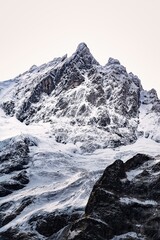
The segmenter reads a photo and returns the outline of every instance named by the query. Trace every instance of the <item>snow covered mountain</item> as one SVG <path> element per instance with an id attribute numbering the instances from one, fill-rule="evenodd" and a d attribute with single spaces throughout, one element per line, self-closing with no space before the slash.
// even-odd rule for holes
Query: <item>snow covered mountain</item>
<path id="1" fill-rule="evenodd" d="M 1 106 L 7 115 L 14 116 L 20 121 L 29 124 L 33 122 L 49 122 L 52 126 L 51 134 L 59 142 L 65 143 L 70 142 L 79 145 L 83 151 L 92 151 L 98 148 L 114 147 L 131 143 L 136 141 L 139 134 L 143 134 L 160 142 L 159 114 L 160 110 L 160 101 L 157 96 L 156 91 L 152 89 L 148 92 L 143 90 L 139 79 L 131 73 L 127 73 L 126 69 L 121 65 L 119 61 L 111 58 L 105 66 L 101 66 L 94 58 L 85 43 L 81 43 L 74 54 L 70 57 L 65 56 L 61 58 L 57 58 L 50 62 L 39 67 L 34 66 L 28 71 L 17 77 L 9 83 L 7 81 L 8 87 L 1 94 Z M 147 118 L 147 127 L 146 123 Z"/>
<path id="2" fill-rule="evenodd" d="M 101 176 L 104 169 L 116 159 L 127 160 L 138 153 L 148 154 L 155 158 L 156 164 L 160 159 L 160 108 L 160 101 L 155 90 L 145 91 L 142 86 L 139 78 L 131 73 L 128 73 L 118 60 L 110 58 L 105 66 L 101 66 L 94 58 L 85 43 L 81 43 L 74 54 L 70 57 L 64 56 L 38 67 L 34 65 L 29 70 L 13 79 L 0 83 L 0 229 L 1 239 L 26 239 L 63 239 L 60 233 L 62 228 L 81 217 L 93 186 L 97 179 Z M 74 238 L 73 234 L 69 234 L 65 239 L 70 239 Z"/>

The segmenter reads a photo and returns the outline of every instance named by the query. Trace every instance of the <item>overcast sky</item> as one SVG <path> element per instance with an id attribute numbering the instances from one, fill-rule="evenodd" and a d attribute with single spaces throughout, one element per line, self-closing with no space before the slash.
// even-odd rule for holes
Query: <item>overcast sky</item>
<path id="1" fill-rule="evenodd" d="M 160 0 L 0 0 L 0 80 L 6 80 L 16 76 L 28 69 L 34 64 L 39 65 L 49 61 L 56 57 L 63 56 L 66 52 L 70 56 L 75 50 L 77 46 L 81 41 L 87 44 L 95 58 L 103 65 L 107 62 L 109 57 L 117 58 L 126 67 L 129 72 L 131 71 L 141 79 L 143 87 L 147 90 L 155 87 L 160 98 Z"/>

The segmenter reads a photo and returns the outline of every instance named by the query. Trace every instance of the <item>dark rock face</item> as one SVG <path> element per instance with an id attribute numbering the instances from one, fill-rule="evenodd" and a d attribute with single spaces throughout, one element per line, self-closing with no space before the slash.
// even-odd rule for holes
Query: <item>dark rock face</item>
<path id="1" fill-rule="evenodd" d="M 3 197 L 11 193 L 16 190 L 23 188 L 29 181 L 29 179 L 27 175 L 27 171 L 23 170 L 27 168 L 27 166 L 29 159 L 29 154 L 28 156 L 29 150 L 29 143 L 27 139 L 21 139 L 17 141 L 15 141 L 12 139 L 6 141 L 6 144 L 4 140 L 4 142 L 2 148 L 0 152 L 0 173 L 6 175 L 13 174 L 12 178 L 8 178 L 8 180 L 0 182 L 0 197 Z"/>
<path id="2" fill-rule="evenodd" d="M 99 65 L 99 64 L 94 58 L 90 52 L 90 51 L 85 43 L 80 43 L 78 46 L 76 51 L 72 56 L 70 61 L 71 63 L 75 63 L 78 68 L 81 69 L 88 70 L 86 69 L 91 69 L 93 65 Z"/>
<path id="3" fill-rule="evenodd" d="M 12 202 L 9 202 L 7 205 L 6 203 L 1 205 L 0 208 L 0 217 L 1 215 L 0 227 L 4 226 L 5 225 L 17 217 L 17 215 L 19 215 L 26 207 L 32 203 L 33 199 L 30 197 L 26 197 L 28 198 L 24 198 L 16 209 L 14 209 L 14 212 L 9 213 L 11 214 L 6 214 L 5 211 L 10 208 L 12 207 Z"/>
<path id="4" fill-rule="evenodd" d="M 106 168 L 103 175 L 94 186 L 85 210 L 85 215 L 77 221 L 71 226 L 67 236 L 65 239 L 72 239 L 79 240 L 84 239 L 89 240 L 94 239 L 103 240 L 112 239 L 113 237 L 123 235 L 119 239 L 137 239 L 156 240 L 160 239 L 160 235 L 159 226 L 160 222 L 159 213 L 160 206 L 159 175 L 154 175 L 155 168 L 154 159 L 146 155 L 138 154 L 124 164 L 121 160 L 116 160 L 113 164 Z M 135 237 L 129 234 L 134 231 Z"/>
<path id="5" fill-rule="evenodd" d="M 27 100 L 28 101 L 25 101 L 21 107 L 21 111 L 19 111 L 16 115 L 18 120 L 22 121 L 23 122 L 28 116 L 28 112 L 30 116 L 35 113 L 35 111 L 31 106 L 32 104 L 37 103 L 40 99 L 42 94 L 45 93 L 48 95 L 52 92 L 53 89 L 55 89 L 55 85 L 53 77 L 50 75 L 41 80 L 33 90 L 33 91 L 30 96 Z"/>
<path id="6" fill-rule="evenodd" d="M 157 100 L 154 104 L 151 110 L 157 113 L 160 113 L 160 100 Z"/>
<path id="7" fill-rule="evenodd" d="M 23 141 L 19 141 L 15 142 L 11 145 L 7 145 L 3 147 L 2 151 L 0 153 L 0 158 L 1 168 L 0 172 L 2 173 L 6 173 L 6 174 L 14 171 L 21 170 L 25 167 L 24 166 L 28 163 L 28 155 L 29 149 L 27 144 Z"/>
<path id="8" fill-rule="evenodd" d="M 0 186 L 0 197 L 3 197 L 12 193 L 12 191 L 8 189 L 7 189 L 1 185 Z"/>
<path id="9" fill-rule="evenodd" d="M 15 240 L 40 240 L 39 237 L 37 237 L 34 233 L 30 232 L 19 232 L 17 231 L 19 230 L 10 228 L 7 232 L 0 234 L 1 240 L 12 240 L 10 239 Z"/>
<path id="10" fill-rule="evenodd" d="M 6 231 L 0 233 L 0 237 L 1 237 L 5 240 L 10 240 L 11 235 L 13 240 L 14 239 L 22 240 L 33 239 L 45 239 L 52 240 L 57 239 L 58 235 L 62 231 L 64 235 L 63 229 L 64 229 L 69 225 L 76 221 L 76 220 L 82 216 L 82 212 L 77 210 L 71 213 L 52 212 L 50 213 L 45 212 L 34 215 L 29 219 L 28 223 L 31 227 L 31 229 L 35 229 L 34 233 L 29 231 L 24 233 L 17 228 L 10 228 Z M 1 210 L 5 210 L 5 206 L 1 206 L 0 209 L 0 216 L 2 220 L 0 223 L 0 226 L 2 226 L 14 219 L 21 211 L 31 203 L 32 203 L 33 199 L 26 198 L 21 204 L 21 206 L 15 211 L 13 215 L 5 216 Z"/>
<path id="11" fill-rule="evenodd" d="M 152 159 L 150 156 L 139 154 L 137 154 L 137 155 L 130 159 L 125 163 L 125 170 L 128 171 L 133 170 L 139 167 L 145 163 L 146 162 Z"/>
<path id="12" fill-rule="evenodd" d="M 7 115 L 13 116 L 15 114 L 15 110 L 14 109 L 15 105 L 13 101 L 6 101 L 8 102 L 4 102 L 2 105 L 2 107 L 4 111 L 6 114 Z"/>
<path id="13" fill-rule="evenodd" d="M 71 214 L 57 212 L 49 213 L 43 213 L 42 215 L 38 214 L 37 216 L 33 216 L 29 221 L 29 224 L 32 226 L 36 225 L 35 226 L 36 231 L 41 235 L 47 237 L 52 237 L 59 231 L 65 227 L 69 224 L 70 224 L 77 220 L 83 214 L 78 211 L 77 212 L 69 213 Z"/>
<path id="14" fill-rule="evenodd" d="M 50 95 L 54 89 L 56 93 L 56 95 L 60 93 L 65 90 L 66 91 L 70 89 L 74 88 L 80 85 L 85 80 L 81 70 L 86 71 L 90 69 L 94 65 L 99 65 L 97 61 L 93 57 L 90 52 L 86 44 L 82 43 L 78 47 L 75 53 L 66 61 L 64 61 L 67 57 L 60 59 L 58 63 L 62 63 L 60 67 L 53 68 L 47 75 L 42 76 L 33 89 L 30 94 L 23 103 L 20 108 L 16 113 L 17 119 L 23 122 L 25 120 L 27 121 L 34 116 L 38 110 L 35 106 L 31 106 L 39 102 L 43 94 Z M 15 105 L 13 101 L 5 102 L 2 106 L 6 113 L 10 115 L 15 113 Z M 37 69 L 33 69 L 33 71 L 30 71 L 31 73 Z M 27 93 L 29 90 L 26 89 Z"/>
<path id="15" fill-rule="evenodd" d="M 20 182 L 22 184 L 28 184 L 29 183 L 29 179 L 27 175 L 27 171 L 23 170 L 25 171 L 22 171 L 16 175 L 11 178 L 13 179 Z"/>

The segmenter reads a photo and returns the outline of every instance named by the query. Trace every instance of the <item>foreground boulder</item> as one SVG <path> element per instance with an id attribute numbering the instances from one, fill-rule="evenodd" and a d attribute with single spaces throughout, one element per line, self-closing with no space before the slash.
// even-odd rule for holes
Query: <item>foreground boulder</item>
<path id="1" fill-rule="evenodd" d="M 124 164 L 121 160 L 116 160 L 113 164 L 106 168 L 103 175 L 94 186 L 85 210 L 85 215 L 73 224 L 68 232 L 67 238 L 59 238 L 59 239 L 90 240 L 96 239 L 94 240 L 125 239 L 137 239 L 156 240 L 160 239 L 160 232 L 159 228 L 160 224 L 160 177 L 158 173 L 159 163 L 149 156 L 141 154 L 138 154 Z"/>
<path id="2" fill-rule="evenodd" d="M 155 159 L 150 156 L 142 154 L 137 154 L 126 162 L 119 160 L 117 160 L 111 165 L 106 168 L 103 174 L 94 186 L 85 209 L 85 213 L 79 210 L 59 212 L 38 212 L 32 216 L 28 221 L 28 226 L 31 226 L 23 233 L 22 229 L 14 228 L 10 228 L 6 231 L 2 232 L 0 236 L 3 240 L 15 239 L 22 240 L 28 239 L 33 240 L 37 239 L 54 240 L 130 240 L 160 240 L 160 232 L 159 228 L 160 224 L 160 160 L 158 156 Z M 4 210 L 10 206 L 3 205 L 1 208 L 1 226 L 17 216 L 10 216 L 4 215 Z M 33 199 L 25 199 L 22 205 L 23 207 L 17 209 L 16 214 L 19 214 L 28 204 L 32 203 Z M 20 173 L 16 178 L 26 180 Z"/>

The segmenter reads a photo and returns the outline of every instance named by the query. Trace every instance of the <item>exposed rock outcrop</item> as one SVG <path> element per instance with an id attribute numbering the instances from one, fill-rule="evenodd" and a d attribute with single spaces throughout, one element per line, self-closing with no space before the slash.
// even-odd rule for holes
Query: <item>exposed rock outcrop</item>
<path id="1" fill-rule="evenodd" d="M 12 193 L 14 191 L 23 188 L 29 181 L 29 179 L 27 175 L 27 171 L 25 170 L 29 161 L 29 146 L 30 142 L 28 138 L 20 138 L 16 137 L 18 138 L 13 138 L 5 140 L 1 142 L 2 147 L 0 153 L 0 166 L 1 164 L 0 173 L 1 175 L 5 175 L 7 180 L 4 180 L 0 182 L 0 197 L 3 197 L 7 195 Z"/>
<path id="2" fill-rule="evenodd" d="M 28 224 L 37 231 L 31 232 L 26 232 L 25 237 L 23 235 L 21 231 L 11 228 L 1 234 L 5 240 L 9 240 L 9 236 L 13 235 L 13 239 L 25 239 L 27 235 L 31 239 L 42 239 L 40 238 L 51 240 L 64 240 L 68 239 L 81 240 L 105 240 L 130 239 L 134 240 L 138 239 L 153 240 L 158 240 L 160 236 L 159 228 L 160 220 L 159 216 L 160 206 L 159 175 L 160 165 L 159 159 L 155 159 L 147 155 L 141 154 L 137 154 L 126 162 L 117 159 L 113 164 L 107 167 L 101 177 L 94 186 L 87 204 L 84 215 L 81 214 L 84 212 L 75 211 L 71 213 L 60 212 L 46 213 L 34 215 L 29 219 Z M 0 207 L 1 213 L 1 227 L 8 221 L 10 221 L 18 214 L 29 204 L 34 200 L 28 199 L 24 199 L 20 207 L 14 213 L 14 215 L 5 216 L 3 212 L 6 208 L 10 207 L 5 204 Z M 10 205 L 13 203 L 7 203 Z"/>
<path id="3" fill-rule="evenodd" d="M 73 239 L 77 240 L 88 239 L 97 239 L 95 240 L 104 239 L 135 239 L 158 240 L 160 236 L 159 228 L 160 220 L 159 216 L 160 212 L 159 174 L 155 174 L 159 169 L 159 162 L 156 161 L 151 157 L 142 154 L 138 154 L 124 164 L 121 160 L 116 160 L 113 164 L 107 167 L 102 176 L 95 185 L 90 196 L 88 203 L 85 210 L 85 215 L 72 225 L 68 234 L 67 239 Z"/>

